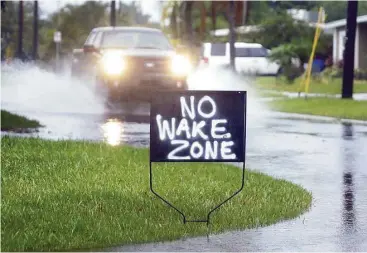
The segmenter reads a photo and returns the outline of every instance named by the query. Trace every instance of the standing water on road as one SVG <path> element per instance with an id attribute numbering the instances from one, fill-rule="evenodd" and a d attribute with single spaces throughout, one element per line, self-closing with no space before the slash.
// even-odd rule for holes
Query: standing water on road
<path id="1" fill-rule="evenodd" d="M 144 103 L 123 103 L 121 108 L 106 108 L 106 98 L 95 88 L 93 80 L 79 80 L 71 77 L 69 73 L 58 74 L 44 70 L 32 64 L 12 64 L 2 67 L 2 108 L 38 119 L 46 128 L 40 130 L 39 136 L 54 139 L 64 138 L 81 139 L 102 139 L 109 143 L 116 145 L 124 143 L 144 146 L 148 144 L 149 130 L 148 123 L 149 105 Z M 265 107 L 256 99 L 255 92 L 250 85 L 241 78 L 226 70 L 214 69 L 199 70 L 189 78 L 189 88 L 193 90 L 248 90 L 248 125 L 249 131 L 260 124 L 265 117 L 266 113 Z"/>
<path id="2" fill-rule="evenodd" d="M 311 210 L 297 219 L 282 222 L 268 227 L 232 232 L 214 236 L 186 239 L 173 242 L 119 247 L 107 250 L 130 251 L 367 251 L 367 172 L 366 168 L 367 140 L 367 127 L 347 124 L 343 125 L 310 121 L 279 118 L 278 114 L 270 113 L 257 97 L 255 92 L 251 87 L 251 83 L 227 71 L 223 71 L 207 69 L 198 71 L 190 77 L 189 83 L 190 89 L 213 90 L 248 90 L 247 142 L 246 165 L 261 172 L 299 184 L 312 192 L 314 198 Z M 97 140 L 103 140 L 112 145 L 127 144 L 149 147 L 149 126 L 142 115 L 149 113 L 149 106 L 136 104 L 125 107 L 128 113 L 139 115 L 126 117 L 121 107 L 111 111 L 105 108 L 103 96 L 98 94 L 90 82 L 75 80 L 66 75 L 59 75 L 42 70 L 33 65 L 2 67 L 2 108 L 17 112 L 36 119 L 46 126 L 38 135 L 42 137 L 56 139 L 63 138 Z"/>
<path id="3" fill-rule="evenodd" d="M 106 108 L 106 99 L 95 87 L 93 80 L 81 80 L 71 77 L 69 73 L 56 73 L 45 70 L 32 64 L 27 64 L 16 63 L 8 65 L 2 65 L 1 86 L 1 108 L 14 112 L 39 120 L 39 122 L 47 127 L 41 129 L 37 136 L 53 139 L 96 139 L 100 140 L 106 136 L 105 129 L 116 129 L 110 127 L 111 122 L 105 128 L 104 124 L 123 112 L 134 113 L 134 112 L 141 113 L 141 106 L 128 105 L 123 110 L 119 110 L 112 111 Z M 121 135 L 117 143 L 125 140 L 126 132 L 120 129 Z M 116 130 L 112 130 L 113 134 L 116 138 Z M 127 136 L 127 140 L 132 139 Z M 105 140 L 109 141 L 110 137 Z M 127 128 L 131 128 L 131 124 Z"/>

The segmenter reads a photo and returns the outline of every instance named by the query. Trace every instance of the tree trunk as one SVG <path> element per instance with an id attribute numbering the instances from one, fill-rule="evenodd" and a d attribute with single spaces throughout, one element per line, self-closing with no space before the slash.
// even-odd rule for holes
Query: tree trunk
<path id="1" fill-rule="evenodd" d="M 114 27 L 115 25 L 116 27 L 116 1 L 112 0 L 114 1 L 111 1 L 111 6 L 110 21 L 110 25 Z"/>
<path id="2" fill-rule="evenodd" d="M 18 58 L 23 59 L 24 55 L 23 54 L 23 24 L 24 14 L 23 5 L 23 1 L 19 1 L 18 18 L 18 37 L 17 52 L 17 56 Z"/>
<path id="3" fill-rule="evenodd" d="M 234 7 L 234 1 L 232 0 L 230 1 L 229 2 L 229 10 L 228 14 L 229 28 L 229 33 L 230 39 L 229 37 L 230 49 L 230 66 L 232 70 L 235 70 L 235 31 L 234 16 L 235 12 Z"/>
<path id="4" fill-rule="evenodd" d="M 211 14 L 212 26 L 212 30 L 215 31 L 216 29 L 216 14 L 217 16 L 215 5 L 213 4 L 213 0 L 211 3 Z"/>
<path id="5" fill-rule="evenodd" d="M 38 58 L 38 1 L 34 1 L 34 6 L 33 21 L 33 49 L 32 56 L 33 60 L 37 60 Z"/>
<path id="6" fill-rule="evenodd" d="M 171 29 L 173 38 L 176 39 L 178 38 L 177 23 L 177 4 L 175 1 L 174 3 L 171 15 L 170 20 Z"/>
<path id="7" fill-rule="evenodd" d="M 186 42 L 189 47 L 193 46 L 192 45 L 193 37 L 192 23 L 192 10 L 194 2 L 195 1 L 185 1 L 184 20 L 185 18 Z"/>

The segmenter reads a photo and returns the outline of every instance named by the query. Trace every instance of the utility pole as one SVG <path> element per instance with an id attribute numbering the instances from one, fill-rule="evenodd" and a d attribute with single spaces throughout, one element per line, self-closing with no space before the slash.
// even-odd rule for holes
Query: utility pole
<path id="1" fill-rule="evenodd" d="M 347 16 L 347 20 L 346 35 L 344 55 L 343 60 L 344 61 L 343 72 L 342 99 L 348 99 L 353 98 L 353 92 L 354 72 L 355 38 L 356 32 L 358 5 L 358 1 L 354 1 L 348 0 Z"/>
<path id="2" fill-rule="evenodd" d="M 32 56 L 33 60 L 37 60 L 38 58 L 38 1 L 36 1 L 38 0 L 34 1 L 33 25 L 33 49 Z"/>
<path id="3" fill-rule="evenodd" d="M 17 58 L 24 60 L 23 59 L 23 55 L 24 57 L 23 50 L 23 22 L 24 14 L 23 5 L 23 1 L 19 1 L 18 10 L 18 37 L 17 50 L 17 54 L 16 52 Z"/>
<path id="4" fill-rule="evenodd" d="M 235 4 L 233 0 L 230 0 L 229 3 L 229 11 L 228 15 L 229 27 L 229 33 L 230 39 L 229 37 L 230 53 L 230 66 L 232 70 L 235 70 L 235 29 L 234 25 L 235 26 L 234 22 Z"/>
<path id="5" fill-rule="evenodd" d="M 1 1 L 1 12 L 5 12 L 6 8 L 6 1 L 2 0 Z"/>
<path id="6" fill-rule="evenodd" d="M 114 27 L 116 26 L 116 1 L 112 0 L 114 1 L 111 1 L 111 6 L 110 21 L 110 25 Z"/>

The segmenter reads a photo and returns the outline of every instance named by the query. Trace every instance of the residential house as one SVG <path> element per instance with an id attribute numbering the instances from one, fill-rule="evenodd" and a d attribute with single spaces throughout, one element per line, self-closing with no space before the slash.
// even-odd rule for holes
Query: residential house
<path id="1" fill-rule="evenodd" d="M 355 44 L 355 60 L 354 64 L 355 69 L 360 69 L 367 70 L 367 14 L 362 16 L 358 16 L 357 19 L 356 35 Z M 333 62 L 335 63 L 343 59 L 343 55 L 345 43 L 346 29 L 346 19 L 341 19 L 343 20 L 339 20 L 327 23 L 323 27 L 324 31 L 329 32 L 333 34 Z"/>
<path id="2" fill-rule="evenodd" d="M 311 26 L 315 26 L 317 22 L 318 18 L 318 12 L 313 11 L 309 11 L 302 9 L 290 9 L 286 11 L 288 12 L 287 13 L 292 16 L 294 20 L 298 20 L 307 22 Z M 250 25 L 248 26 L 240 26 L 235 28 L 237 34 L 246 34 L 252 32 L 258 31 L 259 27 L 255 25 Z M 228 36 L 229 32 L 229 29 L 225 28 L 226 29 L 218 29 L 214 31 L 210 31 L 213 36 L 220 37 Z"/>

